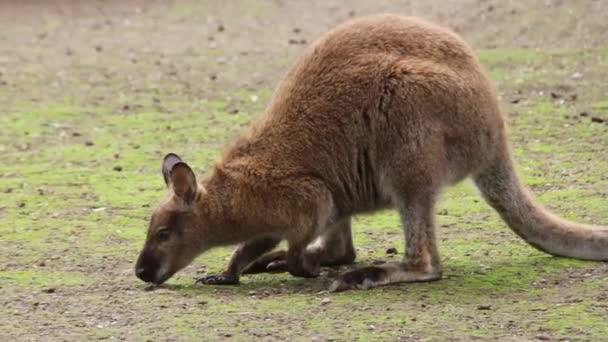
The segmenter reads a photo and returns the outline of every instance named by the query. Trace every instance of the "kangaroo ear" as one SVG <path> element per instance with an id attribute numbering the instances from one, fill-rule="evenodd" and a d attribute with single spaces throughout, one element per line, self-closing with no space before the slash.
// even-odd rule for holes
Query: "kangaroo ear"
<path id="1" fill-rule="evenodd" d="M 162 172 L 164 180 L 167 186 L 169 186 L 171 181 L 170 177 L 170 173 L 174 166 L 178 163 L 182 162 L 182 159 L 177 155 L 173 153 L 168 153 L 164 158 L 162 164 Z"/>
<path id="2" fill-rule="evenodd" d="M 169 176 L 171 185 L 176 196 L 182 199 L 188 205 L 192 203 L 196 199 L 197 193 L 197 184 L 195 176 L 193 171 L 186 163 L 182 162 L 177 162 L 172 168 Z"/>

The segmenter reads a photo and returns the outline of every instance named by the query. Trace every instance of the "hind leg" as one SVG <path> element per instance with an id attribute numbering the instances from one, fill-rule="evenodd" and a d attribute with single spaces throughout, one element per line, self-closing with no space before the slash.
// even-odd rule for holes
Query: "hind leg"
<path id="1" fill-rule="evenodd" d="M 351 221 L 349 218 L 335 224 L 327 230 L 328 231 L 307 247 L 307 253 L 316 254 L 322 266 L 335 266 L 339 265 L 352 264 L 356 258 L 356 254 L 352 240 Z"/>
<path id="2" fill-rule="evenodd" d="M 365 289 L 400 282 L 416 282 L 437 280 L 441 278 L 442 269 L 436 243 L 433 218 L 433 210 L 435 198 L 435 191 L 427 192 L 418 191 L 414 194 L 410 193 L 394 201 L 400 213 L 406 240 L 406 254 L 402 263 L 388 264 L 367 267 L 342 274 L 330 286 L 329 291 L 341 291 L 354 288 Z"/>
<path id="3" fill-rule="evenodd" d="M 348 264 L 352 264 L 356 258 L 356 254 L 352 240 L 351 223 L 350 217 L 335 224 L 326 231 L 326 233 L 320 236 L 307 247 L 305 253 L 318 260 L 322 266 L 332 266 Z M 287 253 L 283 249 L 265 254 L 247 266 L 242 273 L 281 272 L 287 271 Z"/>

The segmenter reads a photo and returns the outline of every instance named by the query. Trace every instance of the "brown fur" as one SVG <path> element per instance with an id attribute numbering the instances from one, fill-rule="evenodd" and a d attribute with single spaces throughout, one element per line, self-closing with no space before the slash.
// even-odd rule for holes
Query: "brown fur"
<path id="1" fill-rule="evenodd" d="M 328 32 L 306 50 L 279 85 L 262 119 L 228 149 L 208 177 L 197 186 L 193 172 L 174 154 L 164 160 L 164 175 L 170 189 L 167 199 L 154 213 L 145 246 L 137 266 L 139 278 L 158 283 L 164 281 L 200 253 L 215 246 L 239 243 L 226 272 L 219 276 L 209 276 L 199 279 L 203 283 L 234 284 L 243 270 L 251 272 L 285 268 L 293 275 L 307 277 L 318 276 L 320 264 L 351 263 L 355 257 L 350 230 L 350 216 L 393 206 L 401 214 L 407 249 L 403 263 L 369 267 L 344 274 L 332 284 L 331 291 L 355 287 L 364 288 L 403 281 L 426 281 L 440 279 L 442 270 L 435 237 L 433 208 L 442 189 L 471 175 L 486 198 L 516 233 L 536 247 L 549 253 L 586 259 L 608 260 L 608 228 L 585 226 L 560 220 L 535 205 L 517 178 L 506 140 L 505 122 L 495 93 L 473 50 L 454 33 L 419 19 L 389 15 L 379 15 L 349 21 Z M 288 252 L 276 252 L 257 259 L 283 239 L 288 241 Z M 168 241 L 160 242 L 155 237 L 159 226 L 168 226 L 171 231 Z"/>

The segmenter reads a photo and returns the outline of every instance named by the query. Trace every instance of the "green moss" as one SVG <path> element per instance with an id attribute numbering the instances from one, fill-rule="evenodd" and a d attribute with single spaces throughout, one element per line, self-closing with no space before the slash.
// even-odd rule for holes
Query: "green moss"
<path id="1" fill-rule="evenodd" d="M 523 65 L 538 62 L 550 55 L 546 52 L 529 49 L 490 49 L 477 51 L 481 62 L 491 68 L 496 68 L 506 64 L 512 64 Z"/>
<path id="2" fill-rule="evenodd" d="M 86 280 L 86 276 L 79 272 L 68 272 L 50 271 L 39 269 L 34 270 L 24 271 L 0 271 L 0 279 L 2 283 L 10 286 L 14 286 L 30 288 L 55 287 L 59 287 L 74 286 L 84 284 Z"/>
<path id="3" fill-rule="evenodd" d="M 565 336 L 576 336 L 588 338 L 592 340 L 605 338 L 608 334 L 608 326 L 606 323 L 605 315 L 599 311 L 595 309 L 592 303 L 581 303 L 577 304 L 568 304 L 557 307 L 552 307 L 547 316 L 547 322 L 543 325 L 558 335 Z"/>

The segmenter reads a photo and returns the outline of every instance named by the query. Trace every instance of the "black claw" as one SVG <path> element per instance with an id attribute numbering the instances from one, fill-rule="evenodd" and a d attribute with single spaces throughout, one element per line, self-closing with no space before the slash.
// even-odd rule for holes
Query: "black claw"
<path id="1" fill-rule="evenodd" d="M 276 260 L 278 261 L 273 261 L 269 263 L 266 267 L 266 271 L 270 273 L 286 272 L 287 268 L 287 264 L 286 260 Z"/>
<path id="2" fill-rule="evenodd" d="M 195 284 L 202 283 L 200 284 L 211 285 L 235 285 L 239 284 L 239 278 L 234 276 L 214 275 L 208 275 L 200 278 L 195 281 Z"/>

